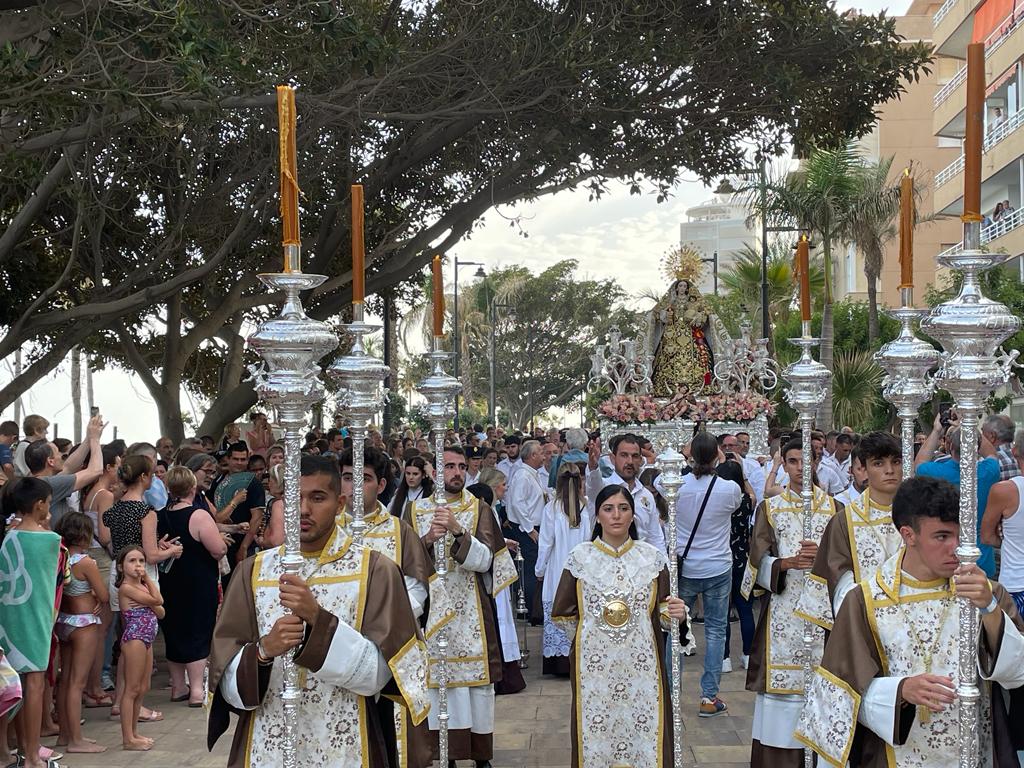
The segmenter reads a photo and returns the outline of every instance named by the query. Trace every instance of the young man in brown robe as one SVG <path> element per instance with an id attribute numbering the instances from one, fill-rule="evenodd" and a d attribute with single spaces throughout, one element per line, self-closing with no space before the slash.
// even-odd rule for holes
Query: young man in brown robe
<path id="1" fill-rule="evenodd" d="M 915 477 L 903 482 L 892 503 L 892 517 L 905 546 L 845 597 L 813 683 L 795 737 L 833 765 L 872 768 L 928 768 L 956 764 L 959 708 L 953 676 L 958 668 L 959 603 L 966 599 L 981 610 L 978 656 L 981 690 L 978 764 L 983 767 L 1018 764 L 1010 744 L 1001 686 L 1014 689 L 1024 684 L 1024 639 L 1021 621 L 1012 599 L 1000 585 L 991 583 L 976 565 L 960 566 L 956 553 L 959 541 L 959 493 L 953 485 L 935 477 Z"/>
<path id="2" fill-rule="evenodd" d="M 300 693 L 296 723 L 299 755 L 304 763 L 349 768 L 389 768 L 395 765 L 394 741 L 388 742 L 373 698 L 380 694 L 399 696 L 415 723 L 422 722 L 430 705 L 425 690 L 426 649 L 410 606 L 401 572 L 390 559 L 368 548 L 353 548 L 350 535 L 335 524 L 340 502 L 341 481 L 338 465 L 331 457 L 304 456 L 301 465 L 301 562 L 298 574 L 282 575 L 283 547 L 259 553 L 240 564 L 231 581 L 213 636 L 209 673 L 210 707 L 207 742 L 210 749 L 228 727 L 231 711 L 239 715 L 228 763 L 229 767 L 281 765 L 285 723 L 282 656 L 291 654 L 298 668 Z"/>
<path id="3" fill-rule="evenodd" d="M 478 768 L 489 768 L 493 752 L 494 706 L 494 683 L 502 679 L 502 660 L 495 616 L 488 595 L 493 597 L 516 580 L 516 570 L 495 516 L 488 506 L 464 489 L 468 461 L 461 446 L 446 446 L 443 455 L 443 479 L 446 503 L 435 507 L 431 499 L 419 499 L 409 507 L 410 523 L 433 555 L 435 542 L 443 538 L 448 552 L 446 586 L 447 597 L 456 609 L 455 616 L 446 626 L 448 644 L 447 659 L 450 686 L 447 690 L 449 725 L 449 768 L 458 760 L 472 759 Z M 437 634 L 427 639 L 430 651 L 429 693 L 433 704 L 429 720 L 436 757 L 439 723 L 437 716 Z"/>
<path id="4" fill-rule="evenodd" d="M 798 438 L 785 443 L 780 455 L 790 482 L 780 494 L 766 498 L 757 508 L 750 546 L 750 558 L 741 589 L 746 597 L 756 588 L 762 591 L 761 608 L 749 659 L 746 688 L 756 693 L 752 728 L 751 765 L 755 768 L 798 768 L 803 763 L 803 748 L 792 736 L 804 704 L 805 682 L 803 663 L 805 622 L 793 614 L 807 583 L 807 573 L 814 561 L 818 545 L 827 524 L 841 507 L 819 487 L 813 486 L 811 533 L 810 539 L 804 538 L 804 509 L 800 494 L 803 468 L 802 441 Z M 815 625 L 811 664 L 816 664 L 822 653 L 825 631 Z"/>
<path id="5" fill-rule="evenodd" d="M 451 619 L 452 613 L 436 576 L 431 557 L 419 537 L 407 522 L 390 514 L 377 497 L 386 489 L 388 474 L 388 458 L 382 451 L 367 447 L 364 452 L 363 498 L 365 502 L 363 545 L 388 557 L 401 571 L 412 610 L 429 638 L 441 624 Z M 426 768 L 433 763 L 430 734 L 425 719 L 417 727 L 412 724 L 408 711 L 402 706 L 396 715 L 389 697 L 379 697 L 377 703 L 383 728 L 388 732 L 388 722 L 394 719 L 395 731 L 390 734 L 398 743 L 398 762 L 395 768 Z M 353 478 L 353 455 L 350 449 L 343 452 L 339 459 L 344 507 L 338 517 L 338 524 L 351 533 L 352 520 L 349 504 L 352 498 Z"/>
<path id="6" fill-rule="evenodd" d="M 892 523 L 892 500 L 902 481 L 901 444 L 891 433 L 872 432 L 863 436 L 858 446 L 856 458 L 865 468 L 868 478 L 868 486 L 860 497 L 834 516 L 827 525 L 796 612 L 797 616 L 811 621 L 827 630 L 832 630 L 834 617 L 848 592 L 864 579 L 872 577 L 879 567 L 899 550 L 903 541 Z"/>

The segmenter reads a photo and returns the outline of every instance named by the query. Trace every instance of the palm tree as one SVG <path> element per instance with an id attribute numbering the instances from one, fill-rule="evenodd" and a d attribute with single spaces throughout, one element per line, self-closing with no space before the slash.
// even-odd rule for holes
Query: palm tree
<path id="1" fill-rule="evenodd" d="M 891 156 L 880 161 L 864 163 L 857 176 L 857 194 L 855 203 L 852 207 L 849 231 L 850 240 L 863 252 L 868 299 L 868 330 L 869 340 L 873 345 L 879 337 L 877 286 L 882 267 L 884 248 L 888 242 L 897 236 L 900 205 L 900 193 L 898 180 L 890 184 L 889 178 L 893 161 Z M 915 203 L 924 192 L 924 185 L 914 184 Z M 936 214 L 916 218 L 917 224 L 935 220 Z"/>
<path id="2" fill-rule="evenodd" d="M 761 210 L 757 185 L 743 190 L 743 198 L 749 209 L 766 218 L 770 224 L 794 226 L 815 233 L 821 244 L 823 261 L 824 283 L 820 353 L 820 362 L 831 370 L 833 366 L 834 337 L 832 247 L 849 237 L 851 212 L 858 198 L 858 177 L 861 161 L 854 149 L 847 147 L 835 150 L 813 150 L 798 169 L 779 180 L 767 179 L 766 210 Z M 817 420 L 819 428 L 830 428 L 832 423 L 832 390 L 829 386 L 819 411 Z"/>
<path id="3" fill-rule="evenodd" d="M 750 244 L 745 244 L 735 255 L 734 260 L 719 276 L 720 283 L 728 294 L 737 298 L 742 306 L 746 307 L 753 317 L 761 317 L 761 250 Z M 778 322 L 785 322 L 790 313 L 796 289 L 793 253 L 788 243 L 781 239 L 770 242 L 767 266 L 768 300 L 770 318 Z M 810 278 L 812 302 L 815 306 L 820 306 L 824 287 L 824 273 L 820 260 L 815 259 L 810 264 Z"/>
<path id="4" fill-rule="evenodd" d="M 459 342 L 459 377 L 462 384 L 462 400 L 470 403 L 476 400 L 471 373 L 472 356 L 486 349 L 490 331 L 490 305 L 493 300 L 502 303 L 512 300 L 525 282 L 524 277 L 510 276 L 497 284 L 489 277 L 464 285 L 460 282 L 458 301 Z M 433 336 L 431 292 L 428 284 L 422 293 L 423 299 L 411 308 L 400 318 L 398 335 L 406 356 L 420 354 L 413 349 L 415 339 L 421 339 L 423 348 L 429 348 Z M 454 305 L 454 292 L 445 292 L 446 324 L 451 329 L 454 319 L 451 309 Z"/>
<path id="5" fill-rule="evenodd" d="M 858 431 L 865 431 L 872 427 L 872 418 L 881 400 L 881 384 L 883 372 L 874 359 L 873 353 L 869 350 L 859 350 L 848 352 L 840 351 L 835 355 L 832 386 L 833 392 L 833 417 L 836 424 L 850 425 Z"/>

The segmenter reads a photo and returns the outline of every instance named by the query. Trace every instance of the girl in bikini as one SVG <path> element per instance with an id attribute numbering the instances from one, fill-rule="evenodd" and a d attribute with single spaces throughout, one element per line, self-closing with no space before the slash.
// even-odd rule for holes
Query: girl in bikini
<path id="1" fill-rule="evenodd" d="M 67 513 L 58 522 L 55 530 L 61 537 L 69 553 L 70 581 L 64 586 L 60 608 L 55 626 L 55 632 L 60 642 L 61 656 L 60 676 L 57 692 L 59 731 L 57 745 L 66 747 L 69 753 L 101 753 L 107 748 L 83 736 L 81 726 L 82 697 L 100 641 L 102 624 L 100 615 L 109 600 L 107 586 L 94 559 L 87 554 L 93 540 L 94 530 L 92 520 L 83 513 Z"/>
<path id="2" fill-rule="evenodd" d="M 164 616 L 163 601 L 157 585 L 147 575 L 145 554 L 141 546 L 129 545 L 118 554 L 116 583 L 123 627 L 121 642 L 121 663 L 125 665 L 125 688 L 121 703 L 121 725 L 124 750 L 143 751 L 151 749 L 154 743 L 152 739 L 139 736 L 136 727 L 145 693 L 149 690 L 153 663 L 152 645 L 157 633 L 158 619 Z"/>

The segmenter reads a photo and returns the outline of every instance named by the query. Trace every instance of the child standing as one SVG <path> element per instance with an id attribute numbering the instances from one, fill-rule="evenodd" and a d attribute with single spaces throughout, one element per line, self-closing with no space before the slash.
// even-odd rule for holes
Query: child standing
<path id="1" fill-rule="evenodd" d="M 101 637 L 102 622 L 99 615 L 109 599 L 108 589 L 95 560 L 87 554 L 94 536 L 92 520 L 84 513 L 68 513 L 61 518 L 56 528 L 69 552 L 70 581 L 64 586 L 61 605 L 55 630 L 61 645 L 61 670 L 58 692 L 59 746 L 66 746 L 69 753 L 94 753 L 106 751 L 105 747 L 83 737 L 80 723 L 83 693 Z"/>
<path id="2" fill-rule="evenodd" d="M 4 494 L 4 516 L 20 518 L 17 528 L 8 531 L 0 547 L 0 577 L 11 591 L 0 604 L 0 630 L 8 661 L 21 676 L 24 703 L 14 719 L 18 745 L 27 768 L 46 768 L 48 761 L 40 756 L 40 735 L 44 704 L 44 677 L 48 665 L 51 639 L 55 618 L 54 584 L 60 561 L 61 536 L 49 530 L 51 489 L 42 479 L 27 477 L 15 482 Z"/>
<path id="3" fill-rule="evenodd" d="M 146 556 L 141 546 L 129 545 L 120 552 L 117 559 L 117 587 L 123 630 L 121 640 L 121 662 L 125 669 L 125 685 L 120 711 L 123 745 L 124 750 L 143 751 L 151 749 L 154 743 L 152 739 L 139 736 L 136 728 L 144 696 L 149 689 L 153 663 L 152 644 L 157 634 L 158 620 L 164 616 L 163 600 L 158 587 L 146 572 Z"/>

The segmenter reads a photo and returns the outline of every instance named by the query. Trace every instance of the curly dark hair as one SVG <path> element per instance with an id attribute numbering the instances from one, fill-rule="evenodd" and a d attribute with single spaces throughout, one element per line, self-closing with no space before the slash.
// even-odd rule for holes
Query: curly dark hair
<path id="1" fill-rule="evenodd" d="M 902 482 L 894 497 L 892 505 L 892 516 L 893 524 L 898 530 L 905 525 L 916 531 L 920 530 L 918 520 L 923 517 L 931 517 L 947 523 L 959 522 L 959 489 L 947 480 L 926 476 L 916 476 Z"/>

